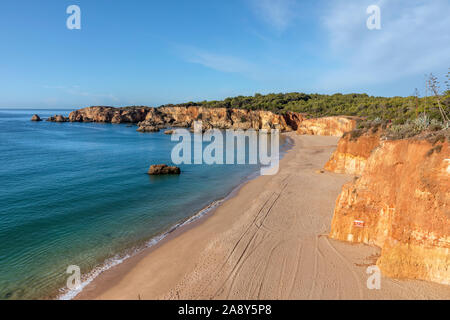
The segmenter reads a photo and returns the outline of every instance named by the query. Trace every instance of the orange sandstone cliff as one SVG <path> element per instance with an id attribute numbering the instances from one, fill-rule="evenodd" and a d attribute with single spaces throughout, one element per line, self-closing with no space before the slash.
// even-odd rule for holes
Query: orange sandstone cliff
<path id="1" fill-rule="evenodd" d="M 377 133 L 367 132 L 356 138 L 352 133 L 347 133 L 339 140 L 337 149 L 325 166 L 326 170 L 338 173 L 344 173 L 348 174 L 361 175 L 372 152 L 380 143 L 380 131 L 375 132 Z"/>
<path id="2" fill-rule="evenodd" d="M 444 138 L 431 142 L 424 139 L 415 138 L 391 141 L 380 141 L 378 148 L 376 142 L 380 137 L 361 137 L 356 141 L 352 141 L 346 136 L 340 144 L 340 156 L 333 155 L 331 162 L 327 164 L 328 168 L 334 169 L 338 172 L 357 172 L 362 176 L 345 185 L 336 202 L 330 237 L 339 240 L 379 246 L 382 250 L 377 263 L 384 275 L 396 278 L 422 279 L 450 285 L 450 149 L 448 141 Z M 364 165 L 362 160 L 359 167 L 353 159 L 355 155 L 363 158 L 368 157 Z"/>
<path id="3" fill-rule="evenodd" d="M 358 118 L 354 117 L 341 116 L 311 119 L 307 120 L 304 114 L 293 112 L 288 112 L 281 114 L 277 114 L 270 111 L 260 110 L 252 110 L 232 108 L 210 108 L 198 106 L 162 106 L 157 108 L 145 107 L 128 107 L 120 108 L 96 106 L 73 111 L 68 118 L 68 122 L 136 123 L 139 127 L 138 131 L 147 132 L 154 132 L 164 127 L 193 127 L 194 121 L 202 121 L 203 129 L 257 129 L 278 129 L 283 132 L 290 131 L 296 131 L 300 134 L 325 135 L 341 136 L 345 133 L 354 129 Z"/>
<path id="4" fill-rule="evenodd" d="M 357 122 L 360 118 L 355 117 L 343 116 L 334 116 L 332 117 L 327 117 L 311 119 L 306 120 L 301 123 L 297 130 L 299 134 L 317 135 L 326 136 L 343 136 L 347 132 L 354 130 L 356 127 Z"/>
<path id="5" fill-rule="evenodd" d="M 194 121 L 202 120 L 204 129 L 216 128 L 221 129 L 278 129 L 281 131 L 288 131 L 297 130 L 300 123 L 304 120 L 304 116 L 298 113 L 290 112 L 283 114 L 276 114 L 269 111 L 219 108 L 208 108 L 197 106 L 183 107 L 185 106 L 163 106 L 158 108 L 142 107 L 128 107 L 124 108 L 102 107 L 90 107 L 74 111 L 69 116 L 69 121 L 74 122 L 94 122 L 117 123 L 135 123 L 139 125 L 140 130 L 145 132 L 154 131 L 149 129 L 167 127 L 192 127 Z"/>

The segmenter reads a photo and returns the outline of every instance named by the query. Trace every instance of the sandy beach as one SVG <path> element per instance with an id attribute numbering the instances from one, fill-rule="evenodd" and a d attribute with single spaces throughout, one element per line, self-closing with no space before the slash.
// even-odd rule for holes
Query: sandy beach
<path id="1" fill-rule="evenodd" d="M 290 133 L 295 145 L 281 161 L 279 174 L 272 176 L 262 176 L 247 183 L 233 196 L 207 217 L 175 232 L 164 241 L 100 275 L 78 295 L 77 299 L 397 299 L 450 299 L 450 287 L 422 281 L 389 279 L 383 276 L 380 290 L 369 290 L 366 285 L 369 275 L 365 272 L 368 266 L 374 265 L 379 253 L 378 248 L 361 245 L 356 245 L 330 240 L 328 236 L 336 199 L 344 183 L 351 180 L 352 176 L 320 171 L 336 148 L 338 137 L 302 136 Z"/>

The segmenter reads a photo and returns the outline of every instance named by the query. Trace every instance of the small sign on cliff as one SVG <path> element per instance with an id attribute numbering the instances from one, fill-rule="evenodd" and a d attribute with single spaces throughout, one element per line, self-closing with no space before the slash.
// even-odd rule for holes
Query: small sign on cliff
<path id="1" fill-rule="evenodd" d="M 361 228 L 365 227 L 365 222 L 360 220 L 354 220 L 354 226 L 357 227 Z"/>

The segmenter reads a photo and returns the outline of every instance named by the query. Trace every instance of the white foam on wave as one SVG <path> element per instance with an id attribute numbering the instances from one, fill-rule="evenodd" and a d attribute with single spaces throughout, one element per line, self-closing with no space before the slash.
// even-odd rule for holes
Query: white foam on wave
<path id="1" fill-rule="evenodd" d="M 226 198 L 213 202 L 209 205 L 201 210 L 196 214 L 184 221 L 173 226 L 167 231 L 147 241 L 144 246 L 131 250 L 131 252 L 123 255 L 118 255 L 105 261 L 102 265 L 96 267 L 90 272 L 81 277 L 81 284 L 75 289 L 64 288 L 60 289 L 61 294 L 56 298 L 59 300 L 72 300 L 89 284 L 102 273 L 120 264 L 143 250 L 151 247 L 155 245 L 179 228 L 187 225 L 201 218 L 206 214 L 217 207 L 224 202 Z"/>

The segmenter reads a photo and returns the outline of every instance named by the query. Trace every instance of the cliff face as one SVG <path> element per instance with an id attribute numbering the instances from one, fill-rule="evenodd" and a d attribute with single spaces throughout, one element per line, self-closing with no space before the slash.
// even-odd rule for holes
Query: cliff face
<path id="1" fill-rule="evenodd" d="M 72 112 L 69 116 L 70 122 L 90 122 L 125 123 L 137 123 L 142 131 L 149 131 L 145 129 L 147 128 L 171 126 L 176 127 L 192 127 L 194 121 L 202 120 L 204 129 L 216 128 L 221 129 L 273 129 L 278 129 L 282 131 L 289 131 L 296 130 L 304 118 L 301 114 L 289 112 L 282 115 L 275 114 L 269 111 L 258 111 L 237 109 L 192 107 L 173 107 L 165 107 L 153 108 L 143 107 L 123 108 L 101 107 L 90 107 Z"/>
<path id="2" fill-rule="evenodd" d="M 333 117 L 326 117 L 322 118 L 310 119 L 303 121 L 298 128 L 297 131 L 300 134 L 318 135 L 327 136 L 343 136 L 344 133 L 352 131 L 356 128 L 357 120 L 360 119 L 356 117 L 338 116 Z"/>
<path id="3" fill-rule="evenodd" d="M 337 200 L 330 234 L 332 238 L 344 241 L 359 242 L 376 245 L 383 249 L 377 264 L 385 275 L 397 278 L 408 278 L 428 280 L 450 285 L 450 150 L 448 142 L 439 142 L 434 145 L 426 140 L 409 140 L 383 141 L 370 155 L 360 178 L 345 185 Z M 372 147 L 360 148 L 348 142 L 342 142 L 343 155 L 351 150 L 361 155 L 363 150 L 367 151 Z M 371 146 L 376 144 L 364 138 L 357 141 Z"/>
<path id="4" fill-rule="evenodd" d="M 355 138 L 349 133 L 345 134 L 339 141 L 337 149 L 325 166 L 326 170 L 338 173 L 344 173 L 348 174 L 361 175 L 372 152 L 380 143 L 380 133 L 371 133 L 367 132 L 359 137 Z"/>
<path id="5" fill-rule="evenodd" d="M 74 122 L 137 123 L 140 131 L 149 132 L 166 126 L 179 127 L 192 127 L 194 121 L 202 120 L 204 129 L 216 128 L 221 129 L 268 129 L 278 129 L 282 131 L 296 131 L 300 134 L 327 135 L 341 136 L 346 132 L 353 130 L 356 125 L 357 118 L 349 117 L 331 117 L 306 120 L 303 114 L 288 112 L 284 114 L 275 114 L 269 111 L 219 108 L 207 108 L 196 106 L 187 107 L 175 106 L 164 106 L 159 108 L 139 107 L 118 108 L 108 107 L 89 107 L 72 112 L 69 116 L 69 121 Z"/>

